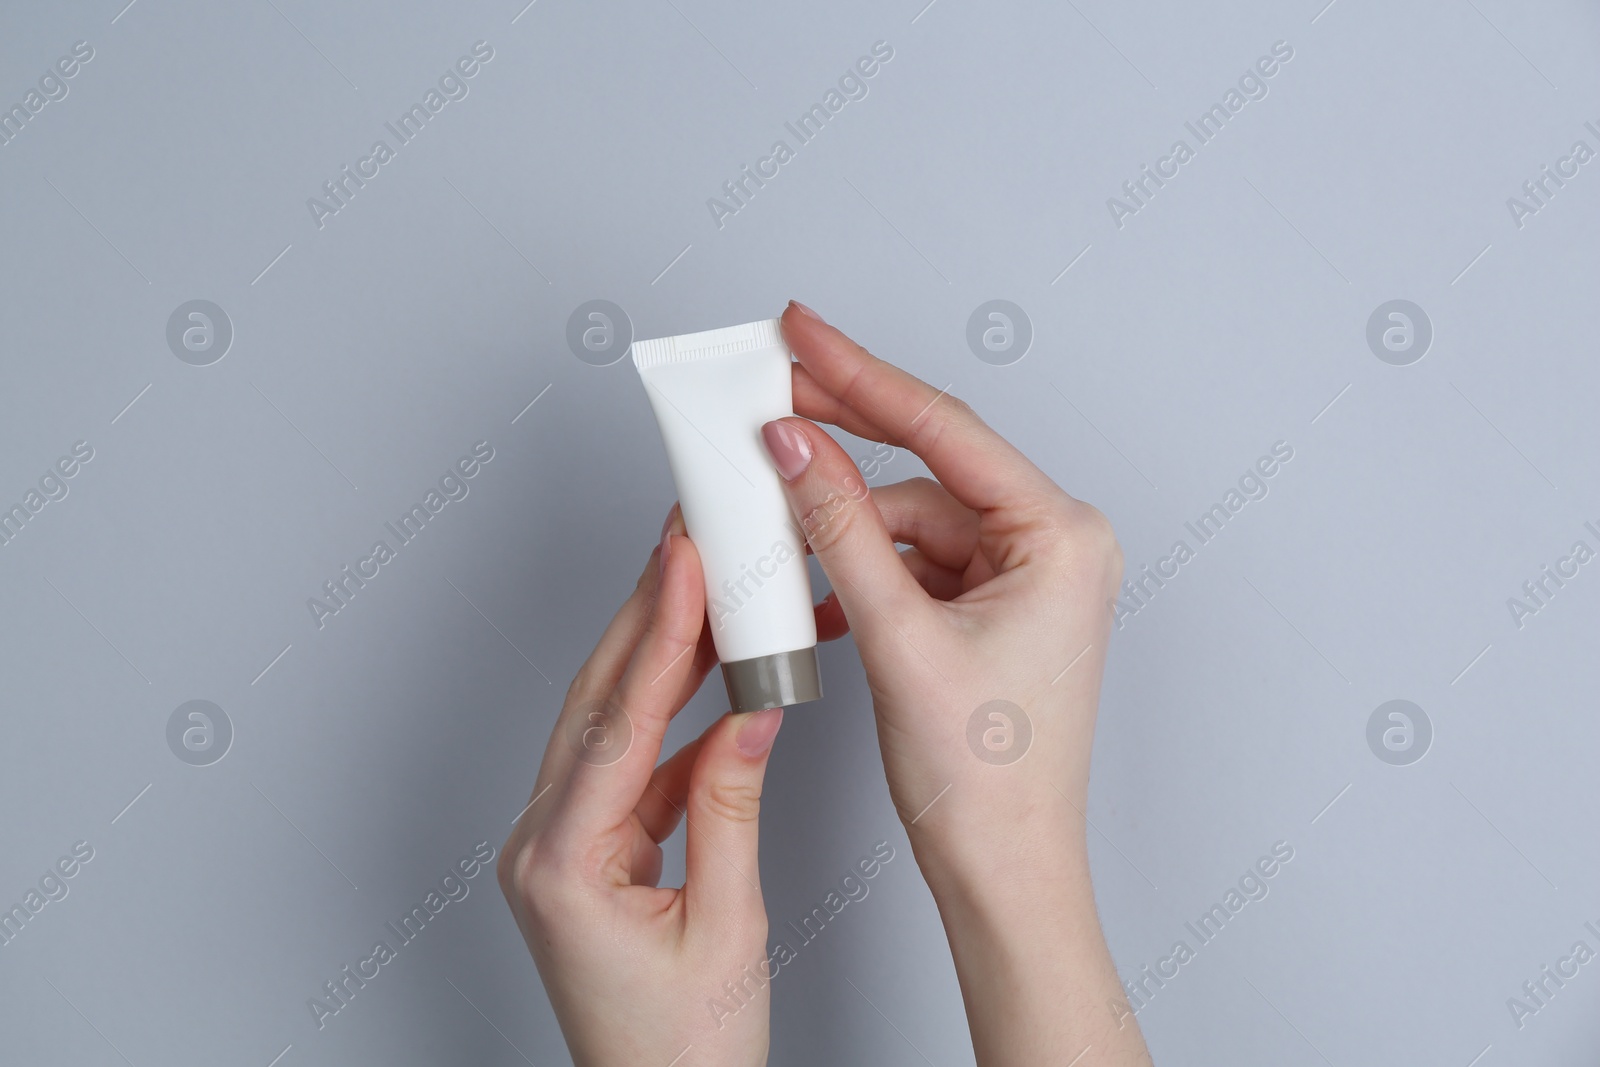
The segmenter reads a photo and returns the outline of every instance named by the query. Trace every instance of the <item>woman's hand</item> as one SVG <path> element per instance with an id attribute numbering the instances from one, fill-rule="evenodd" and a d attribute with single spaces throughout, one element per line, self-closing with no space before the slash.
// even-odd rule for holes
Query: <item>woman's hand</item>
<path id="1" fill-rule="evenodd" d="M 767 925 L 757 862 L 757 815 L 768 753 L 781 722 L 782 709 L 724 717 L 659 767 L 656 763 L 667 726 L 716 662 L 708 631 L 703 633 L 705 602 L 701 564 L 676 508 L 634 591 L 572 683 L 541 766 L 530 802 L 502 850 L 498 878 L 540 972 L 576 1064 L 590 1067 L 684 1064 L 742 1067 L 766 1063 L 769 1040 L 769 1001 L 762 973 Z M 663 842 L 682 816 L 688 821 L 685 886 L 659 889 Z"/>
<path id="2" fill-rule="evenodd" d="M 1071 497 L 963 404 L 867 352 L 799 304 L 791 304 L 781 322 L 798 360 L 793 376 L 796 417 L 767 424 L 762 432 L 803 531 L 834 588 L 818 614 L 822 637 L 854 632 L 871 691 L 889 788 L 946 923 L 981 1065 L 1065 1063 L 1089 1047 L 1079 1065 L 1145 1062 L 1142 1043 L 1100 935 L 1088 873 L 1084 824 L 1093 725 L 1122 556 L 1109 523 L 1096 509 Z M 915 479 L 868 492 L 851 458 L 808 417 L 912 451 L 938 480 Z"/>

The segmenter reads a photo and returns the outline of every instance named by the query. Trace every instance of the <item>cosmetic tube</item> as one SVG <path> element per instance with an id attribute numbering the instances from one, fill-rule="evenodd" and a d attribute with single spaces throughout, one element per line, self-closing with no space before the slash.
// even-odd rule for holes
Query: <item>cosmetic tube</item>
<path id="1" fill-rule="evenodd" d="M 791 353 L 782 338 L 777 318 L 709 331 L 633 342 L 632 355 L 656 417 L 678 492 L 687 533 L 699 552 L 704 572 L 708 618 L 732 709 L 739 713 L 818 700 L 822 695 L 815 647 L 817 638 L 803 536 L 792 515 L 780 479 L 761 441 L 762 425 L 792 414 Z"/>

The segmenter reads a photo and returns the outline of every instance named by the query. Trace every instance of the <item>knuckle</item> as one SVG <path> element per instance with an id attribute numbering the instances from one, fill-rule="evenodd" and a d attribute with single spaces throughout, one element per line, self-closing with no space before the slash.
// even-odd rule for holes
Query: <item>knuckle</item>
<path id="1" fill-rule="evenodd" d="M 566 691 L 558 717 L 564 719 L 576 708 L 586 707 L 608 696 L 614 684 L 614 679 L 610 676 L 616 667 L 610 656 L 597 648 L 575 673 Z"/>
<path id="2" fill-rule="evenodd" d="M 1120 543 L 1113 532 L 1108 562 L 1108 573 L 1110 580 L 1110 585 L 1119 585 L 1125 569 L 1125 555 Z"/>
<path id="3" fill-rule="evenodd" d="M 726 782 L 711 782 L 703 793 L 701 799 L 706 814 L 734 822 L 755 822 L 759 817 L 761 794 L 761 787 L 757 784 Z"/>
<path id="4" fill-rule="evenodd" d="M 1122 550 L 1113 525 L 1107 516 L 1097 508 L 1084 504 L 1084 513 L 1080 521 L 1081 531 L 1080 535 L 1085 545 L 1097 552 L 1103 558 L 1114 562 L 1120 570 L 1122 558 Z"/>
<path id="5" fill-rule="evenodd" d="M 927 411 L 911 426 L 907 442 L 912 451 L 920 453 L 933 448 L 944 433 L 951 425 L 969 423 L 977 420 L 976 412 L 968 403 L 953 395 L 946 393 L 936 398 Z"/>
<path id="6" fill-rule="evenodd" d="M 931 505 L 948 495 L 948 491 L 935 479 L 925 476 L 915 476 L 874 491 L 878 494 L 887 490 L 893 498 L 895 506 L 904 513 L 914 515 L 927 514 Z"/>
<path id="7" fill-rule="evenodd" d="M 1120 582 L 1124 564 L 1124 554 L 1113 525 L 1105 514 L 1091 505 L 1075 502 L 1066 520 L 1065 540 L 1077 565 L 1099 569 L 1113 587 Z"/>
<path id="8" fill-rule="evenodd" d="M 513 846 L 509 841 L 502 851 L 496 867 L 497 879 L 504 895 L 510 900 L 524 898 L 530 895 L 535 876 L 534 847 L 530 841 Z"/>
<path id="9" fill-rule="evenodd" d="M 529 915 L 538 920 L 549 921 L 569 912 L 572 898 L 571 889 L 579 883 L 571 861 L 560 849 L 530 839 L 516 848 L 504 851 L 497 866 L 497 877 L 503 892 L 509 901 L 524 905 Z"/>
<path id="10" fill-rule="evenodd" d="M 846 537 L 857 516 L 856 501 L 846 494 L 833 491 L 820 503 L 807 512 L 801 523 L 806 539 L 815 553 L 821 554 L 830 551 Z"/>
<path id="11" fill-rule="evenodd" d="M 1031 547 L 1039 549 L 1044 558 L 1053 560 L 1081 576 L 1101 575 L 1114 586 L 1120 582 L 1124 560 L 1123 551 L 1112 523 L 1105 514 L 1093 506 L 1068 497 L 1063 506 L 1051 503 L 1041 514 L 1031 537 L 1024 535 Z"/>
<path id="12" fill-rule="evenodd" d="M 944 417 L 948 421 L 976 421 L 978 417 L 975 409 L 967 402 L 959 397 L 952 394 L 946 394 L 942 402 L 945 407 Z"/>
<path id="13" fill-rule="evenodd" d="M 562 705 L 563 709 L 571 707 L 590 696 L 594 688 L 593 675 L 594 668 L 588 663 L 584 663 L 575 674 L 566 692 Z"/>

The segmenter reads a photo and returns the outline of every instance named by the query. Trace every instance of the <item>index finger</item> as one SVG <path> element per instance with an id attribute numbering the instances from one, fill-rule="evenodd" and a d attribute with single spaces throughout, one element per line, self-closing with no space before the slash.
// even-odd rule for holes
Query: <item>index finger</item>
<path id="1" fill-rule="evenodd" d="M 854 433 L 871 426 L 915 453 L 959 502 L 979 511 L 1020 508 L 1061 494 L 1061 489 L 1030 460 L 986 424 L 967 405 L 865 350 L 837 329 L 808 314 L 792 301 L 781 320 L 785 338 L 806 373 L 824 393 L 844 407 L 820 416 Z"/>
<path id="2" fill-rule="evenodd" d="M 659 580 L 659 592 L 634 652 L 609 698 L 578 709 L 584 716 L 571 719 L 561 730 L 575 757 L 561 805 L 588 831 L 614 826 L 635 809 L 649 786 L 668 726 L 698 686 L 695 673 L 710 666 L 697 661 L 705 618 L 704 580 L 695 545 L 680 530 L 679 519 L 667 536 L 671 546 Z"/>

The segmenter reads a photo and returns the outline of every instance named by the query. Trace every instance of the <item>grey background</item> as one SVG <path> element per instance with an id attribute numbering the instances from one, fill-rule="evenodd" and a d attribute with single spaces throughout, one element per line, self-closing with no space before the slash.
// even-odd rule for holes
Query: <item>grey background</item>
<path id="1" fill-rule="evenodd" d="M 1589 965 L 1519 1031 L 1505 1003 L 1600 919 L 1594 816 L 1597 566 L 1590 564 L 1519 630 L 1505 603 L 1600 520 L 1594 321 L 1600 163 L 1590 164 L 1519 230 L 1504 202 L 1600 120 L 1594 5 L 1480 0 L 1159 3 L 840 3 L 753 7 L 724 2 L 359 4 L 94 0 L 0 12 L 0 102 L 10 106 L 78 39 L 96 56 L 0 155 L 1 497 L 9 508 L 80 438 L 96 456 L 0 555 L 0 677 L 4 677 L 0 900 L 9 908 L 78 839 L 96 856 L 0 955 L 7 1063 L 51 1064 L 563 1063 L 568 1058 L 532 965 L 488 873 L 319 1033 L 305 1004 L 482 839 L 498 848 L 526 795 L 563 689 L 634 580 L 674 494 L 632 365 L 587 366 L 564 343 L 567 315 L 590 298 L 617 301 L 645 337 L 749 321 L 800 297 L 873 349 L 967 399 L 1070 490 L 1111 515 L 1135 575 L 1280 439 L 1295 457 L 1113 640 L 1088 810 L 1098 899 L 1120 972 L 1136 978 L 1279 839 L 1296 857 L 1139 1015 L 1158 1064 L 1570 1064 L 1600 1047 L 1600 965 Z M 762 874 L 774 927 L 807 912 L 878 839 L 899 849 L 881 876 L 774 984 L 774 1063 L 970 1064 L 957 985 L 940 926 L 883 785 L 860 663 L 847 640 L 823 651 L 829 698 L 789 714 L 768 777 Z M 319 632 L 304 604 L 480 438 L 497 456 L 425 532 Z M 720 230 L 705 204 L 880 39 L 896 50 L 869 87 Z M 1120 230 L 1105 204 L 1280 39 L 1296 50 L 1268 88 Z M 320 231 L 305 204 L 481 38 L 496 57 Z M 1436 336 L 1420 363 L 1391 367 L 1366 347 L 1367 316 L 1391 298 L 1423 306 Z M 167 316 L 194 298 L 224 307 L 236 336 L 221 362 L 195 368 L 167 349 Z M 994 367 L 966 347 L 967 315 L 995 297 L 1025 308 L 1035 336 L 1025 359 Z M 1422 706 L 1435 735 L 1421 762 L 1393 767 L 1367 748 L 1367 717 L 1391 698 Z M 220 763 L 188 766 L 166 746 L 172 710 L 197 698 L 224 708 L 235 737 Z M 673 728 L 685 739 L 724 709 L 712 683 Z M 873 484 L 922 472 L 903 452 Z"/>

